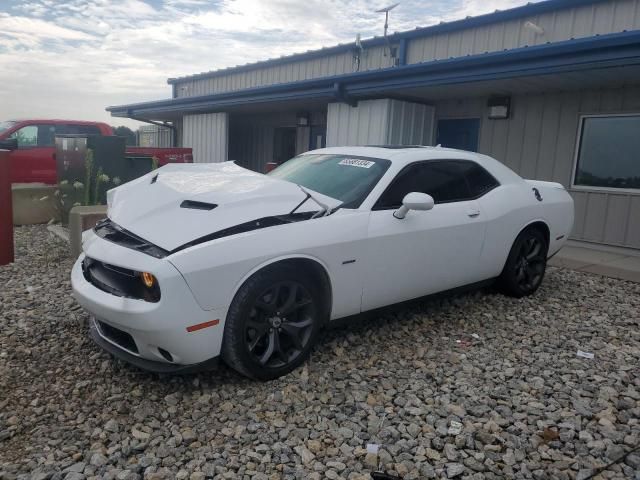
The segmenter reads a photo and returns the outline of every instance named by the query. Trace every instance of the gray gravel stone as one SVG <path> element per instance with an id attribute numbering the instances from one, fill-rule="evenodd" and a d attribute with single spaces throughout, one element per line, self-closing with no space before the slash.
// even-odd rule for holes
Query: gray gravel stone
<path id="1" fill-rule="evenodd" d="M 30 480 L 35 473 L 49 480 L 222 479 L 288 480 L 329 478 L 363 480 L 380 464 L 405 479 L 463 478 L 471 480 L 524 479 L 579 479 L 640 443 L 640 384 L 637 379 L 640 362 L 640 285 L 550 267 L 539 293 L 517 300 L 488 291 L 407 306 L 324 333 L 308 364 L 285 377 L 269 383 L 249 381 L 223 366 L 212 372 L 180 376 L 159 376 L 140 371 L 113 359 L 94 345 L 87 336 L 88 317 L 70 296 L 68 247 L 49 235 L 44 227 L 16 228 L 17 262 L 0 270 L 0 479 Z M 607 480 L 631 478 L 640 470 L 640 457 L 636 452 L 603 474 Z M 593 361 L 575 356 L 578 349 L 596 354 Z M 379 455 L 367 454 L 367 443 L 379 444 Z"/>

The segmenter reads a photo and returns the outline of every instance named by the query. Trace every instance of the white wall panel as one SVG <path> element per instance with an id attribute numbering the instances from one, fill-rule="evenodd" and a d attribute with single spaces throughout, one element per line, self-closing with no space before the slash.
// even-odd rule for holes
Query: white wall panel
<path id="1" fill-rule="evenodd" d="M 604 192 L 572 188 L 572 177 L 580 115 L 586 114 L 640 112 L 640 85 L 622 88 L 578 91 L 559 93 L 520 95 L 513 96 L 511 118 L 507 120 L 488 120 L 486 110 L 487 98 L 479 98 L 436 102 L 436 120 L 443 118 L 481 118 L 479 151 L 494 157 L 504 163 L 525 178 L 560 182 L 570 191 L 574 199 L 576 215 L 572 238 L 582 240 L 636 248 L 640 248 L 640 194 L 618 192 L 614 190 Z"/>
<path id="2" fill-rule="evenodd" d="M 385 99 L 369 100 L 359 102 L 357 108 L 343 103 L 332 103 L 328 105 L 327 130 L 327 146 L 363 145 L 372 144 L 383 144 L 387 142 L 389 120 L 390 100 Z"/>
<path id="3" fill-rule="evenodd" d="M 375 100 L 360 101 L 355 108 L 343 103 L 329 103 L 327 125 L 327 146 L 398 144 L 409 145 L 432 145 L 434 108 L 430 106 L 391 99 L 379 99 Z"/>
<path id="4" fill-rule="evenodd" d="M 178 97 L 186 97 L 212 94 L 282 83 L 298 81 L 321 77 L 351 73 L 357 70 L 352 51 L 339 53 L 311 59 L 304 59 L 276 65 L 266 65 L 258 66 L 254 69 L 233 73 L 222 73 L 212 77 L 204 78 L 187 79 L 178 83 L 176 91 Z M 392 67 L 392 60 L 386 47 L 377 46 L 365 49 L 361 59 L 360 71 Z"/>
<path id="5" fill-rule="evenodd" d="M 194 163 L 215 163 L 227 161 L 228 147 L 228 117 L 227 113 L 212 113 L 210 114 L 186 115 L 183 119 L 183 127 L 182 138 L 183 146 L 193 148 Z"/>
<path id="6" fill-rule="evenodd" d="M 613 0 L 526 17 L 477 27 L 466 30 L 431 35 L 409 41 L 407 55 L 407 63 L 414 63 L 516 48 L 596 35 L 640 29 L 639 0 Z M 523 26 L 528 20 L 544 29 L 544 34 L 540 35 Z"/>

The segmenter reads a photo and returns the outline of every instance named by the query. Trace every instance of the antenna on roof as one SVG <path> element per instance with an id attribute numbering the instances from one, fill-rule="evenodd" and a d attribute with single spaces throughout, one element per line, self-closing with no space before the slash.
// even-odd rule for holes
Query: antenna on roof
<path id="1" fill-rule="evenodd" d="M 355 70 L 357 73 L 360 69 L 362 56 L 364 51 L 361 40 L 361 36 L 360 33 L 357 33 L 356 36 L 354 54 L 353 59 L 355 66 Z"/>
<path id="2" fill-rule="evenodd" d="M 385 13 L 384 36 L 387 46 L 389 50 L 390 56 L 395 58 L 395 52 L 393 52 L 387 35 L 388 31 L 388 26 L 389 12 L 399 5 L 399 3 L 396 3 L 384 8 L 377 10 L 376 9 L 376 13 Z M 382 55 L 386 56 L 386 48 Z"/>
<path id="3" fill-rule="evenodd" d="M 387 36 L 389 12 L 393 9 L 399 5 L 399 3 L 395 3 L 387 7 L 377 10 L 376 9 L 376 13 L 385 13 L 385 17 L 384 34 L 385 38 Z"/>

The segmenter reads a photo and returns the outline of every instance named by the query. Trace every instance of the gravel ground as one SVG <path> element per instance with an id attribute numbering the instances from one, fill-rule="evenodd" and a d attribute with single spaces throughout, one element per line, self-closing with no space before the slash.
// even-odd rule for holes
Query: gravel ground
<path id="1" fill-rule="evenodd" d="M 366 479 L 378 461 L 402 478 L 484 478 L 587 479 L 595 469 L 615 460 L 640 443 L 640 285 L 551 268 L 541 290 L 531 299 L 515 300 L 488 291 L 409 307 L 326 333 L 307 366 L 270 384 L 250 381 L 221 366 L 218 371 L 186 376 L 158 376 L 133 369 L 101 352 L 87 337 L 86 316 L 70 298 L 69 272 L 71 265 L 64 246 L 41 226 L 17 229 L 17 263 L 0 268 L 0 479 L 195 479 Z M 595 477 L 640 479 L 640 450 Z M 368 443 L 380 444 L 379 458 L 365 450 Z M 593 360 L 576 356 L 578 349 L 595 354 Z"/>

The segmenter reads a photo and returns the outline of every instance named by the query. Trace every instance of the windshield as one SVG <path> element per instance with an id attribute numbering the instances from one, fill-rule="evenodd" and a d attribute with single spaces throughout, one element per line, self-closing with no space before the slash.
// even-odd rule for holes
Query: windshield
<path id="1" fill-rule="evenodd" d="M 358 208 L 386 171 L 391 163 L 389 160 L 357 156 L 329 154 L 309 154 L 296 157 L 288 161 L 269 173 L 269 175 L 294 183 L 339 200 L 343 202 L 342 208 Z"/>
<path id="2" fill-rule="evenodd" d="M 12 121 L 0 121 L 0 134 L 4 133 L 6 131 L 16 124 L 16 122 Z"/>

